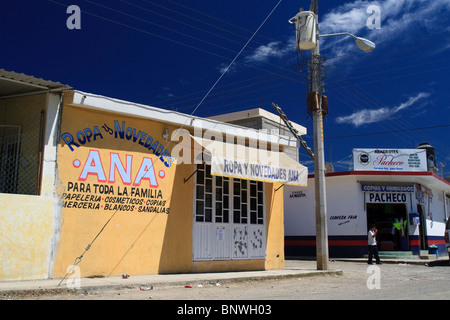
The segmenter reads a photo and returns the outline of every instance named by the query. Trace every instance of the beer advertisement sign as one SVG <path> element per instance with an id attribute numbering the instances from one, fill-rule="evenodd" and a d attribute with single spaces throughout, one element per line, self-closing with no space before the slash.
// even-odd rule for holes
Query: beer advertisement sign
<path id="1" fill-rule="evenodd" d="M 355 171 L 427 171 L 427 165 L 426 150 L 420 149 L 353 149 L 353 162 Z"/>

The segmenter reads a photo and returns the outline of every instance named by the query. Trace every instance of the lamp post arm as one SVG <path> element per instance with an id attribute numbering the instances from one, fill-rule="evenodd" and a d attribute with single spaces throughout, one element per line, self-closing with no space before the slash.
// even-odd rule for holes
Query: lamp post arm
<path id="1" fill-rule="evenodd" d="M 346 35 L 351 37 L 355 39 L 358 38 L 352 34 L 343 32 L 344 33 L 337 33 L 329 34 L 319 35 L 320 38 L 324 37 L 339 36 Z"/>
<path id="2" fill-rule="evenodd" d="M 365 52 L 369 52 L 376 48 L 376 44 L 371 41 L 367 39 L 355 36 L 355 35 L 345 32 L 341 33 L 335 33 L 331 34 L 319 35 L 319 38 L 335 36 L 340 36 L 344 35 L 345 36 L 349 36 L 354 39 L 358 47 Z"/>

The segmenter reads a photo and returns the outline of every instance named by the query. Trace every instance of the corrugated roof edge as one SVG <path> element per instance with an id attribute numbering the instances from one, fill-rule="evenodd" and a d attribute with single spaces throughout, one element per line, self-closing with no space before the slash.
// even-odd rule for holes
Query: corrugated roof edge
<path id="1" fill-rule="evenodd" d="M 45 80 L 41 78 L 37 78 L 33 76 L 27 75 L 23 73 L 19 73 L 12 71 L 8 71 L 4 69 L 0 69 L 0 78 L 10 79 L 16 81 L 22 82 L 25 84 L 31 84 L 31 85 L 44 87 L 50 90 L 56 89 L 60 89 L 62 90 L 67 89 L 71 89 L 70 85 L 65 85 L 59 82 L 49 81 L 51 80 Z"/>

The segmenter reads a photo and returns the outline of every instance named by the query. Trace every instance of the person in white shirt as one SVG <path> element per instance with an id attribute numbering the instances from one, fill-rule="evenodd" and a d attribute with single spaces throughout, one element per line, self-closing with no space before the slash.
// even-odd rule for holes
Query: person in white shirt
<path id="1" fill-rule="evenodd" d="M 371 225 L 371 226 L 368 232 L 368 264 L 373 264 L 372 262 L 373 256 L 375 257 L 377 265 L 378 264 L 382 264 L 379 257 L 377 243 L 376 237 L 377 233 L 377 230 L 375 225 Z"/>

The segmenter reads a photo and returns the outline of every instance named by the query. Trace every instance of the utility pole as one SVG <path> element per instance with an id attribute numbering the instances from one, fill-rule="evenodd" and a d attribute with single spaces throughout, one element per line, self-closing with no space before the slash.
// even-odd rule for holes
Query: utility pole
<path id="1" fill-rule="evenodd" d="M 327 270 L 329 257 L 328 250 L 327 216 L 326 193 L 325 170 L 323 133 L 323 116 L 328 113 L 328 107 L 326 97 L 321 95 L 323 91 L 322 84 L 322 60 L 320 56 L 319 41 L 318 4 L 318 0 L 311 0 L 310 11 L 304 11 L 301 9 L 297 15 L 289 20 L 290 24 L 296 24 L 297 50 L 312 50 L 311 59 L 309 63 L 309 78 L 311 82 L 308 87 L 307 99 L 307 108 L 313 119 L 314 161 L 315 191 L 316 240 L 316 248 L 317 270 Z"/>
<path id="2" fill-rule="evenodd" d="M 315 21 L 316 25 L 316 45 L 312 50 L 311 62 L 309 67 L 311 84 L 308 94 L 308 109 L 312 112 L 313 122 L 314 152 L 315 202 L 316 230 L 316 257 L 318 270 L 327 270 L 329 258 L 328 245 L 327 216 L 326 190 L 325 171 L 324 146 L 323 136 L 323 117 L 324 113 L 322 101 L 322 69 L 319 44 L 318 0 L 311 0 L 310 11 L 314 13 L 316 17 Z"/>
<path id="3" fill-rule="evenodd" d="M 323 116 L 328 114 L 328 105 L 326 96 L 322 96 L 323 91 L 322 82 L 323 69 L 319 46 L 319 38 L 345 35 L 354 39 L 358 47 L 364 52 L 368 53 L 375 49 L 376 45 L 370 40 L 356 36 L 347 32 L 319 35 L 318 0 L 311 0 L 310 11 L 304 11 L 301 9 L 297 15 L 288 21 L 296 24 L 297 40 L 297 50 L 312 50 L 311 60 L 309 66 L 310 78 L 311 82 L 308 88 L 307 99 L 307 107 L 313 118 L 314 160 L 315 192 L 316 237 L 317 270 L 327 270 L 329 257 L 328 248 L 327 213 L 326 194 L 325 168 L 323 130 Z"/>

